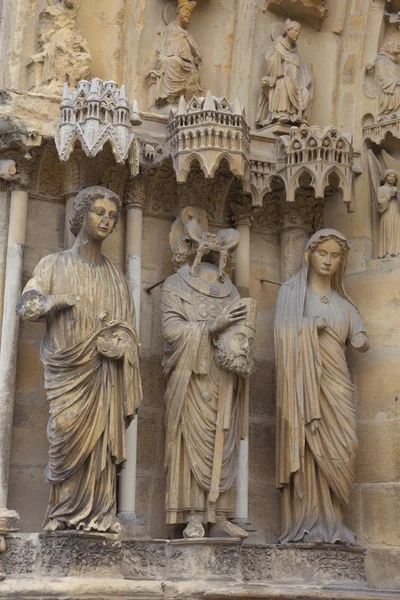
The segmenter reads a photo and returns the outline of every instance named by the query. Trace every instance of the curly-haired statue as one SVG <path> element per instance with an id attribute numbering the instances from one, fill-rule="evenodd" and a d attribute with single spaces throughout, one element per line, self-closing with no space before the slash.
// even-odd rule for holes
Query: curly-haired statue
<path id="1" fill-rule="evenodd" d="M 348 506 L 354 478 L 356 454 L 358 442 L 354 393 L 346 358 L 346 346 L 349 344 L 362 353 L 369 349 L 369 341 L 357 309 L 346 293 L 344 286 L 344 277 L 349 249 L 346 237 L 334 229 L 322 229 L 310 238 L 304 254 L 302 267 L 297 275 L 281 286 L 278 296 L 275 321 L 275 346 L 277 389 L 277 487 L 282 489 L 282 526 L 281 543 L 330 543 L 355 544 L 355 535 L 343 524 L 343 515 Z"/>
<path id="2" fill-rule="evenodd" d="M 166 520 L 169 525 L 184 525 L 183 536 L 189 538 L 204 537 L 207 526 L 209 536 L 247 537 L 247 532 L 229 521 L 234 515 L 234 484 L 238 462 L 239 440 L 247 436 L 248 422 L 248 379 L 253 367 L 251 348 L 254 338 L 256 310 L 255 302 L 249 298 L 241 301 L 239 294 L 225 271 L 232 252 L 239 242 L 239 233 L 234 230 L 221 230 L 216 235 L 209 233 L 207 220 L 196 207 L 185 207 L 172 228 L 170 240 L 177 272 L 165 281 L 162 293 L 163 333 L 166 344 L 163 366 L 168 382 L 165 396 L 166 410 L 166 438 L 165 461 L 166 483 Z"/>
<path id="3" fill-rule="evenodd" d="M 116 490 L 117 474 L 127 460 L 125 432 L 142 400 L 134 306 L 128 283 L 123 274 L 101 254 L 102 243 L 112 232 L 118 221 L 121 205 L 117 195 L 105 188 L 92 187 L 81 191 L 75 199 L 70 224 L 76 240 L 71 250 L 50 255 L 41 260 L 25 288 L 17 308 L 18 314 L 24 319 L 35 320 L 46 319 L 47 331 L 41 347 L 41 358 L 45 374 L 45 386 L 50 406 L 48 433 L 50 447 L 46 478 L 51 485 L 50 499 L 44 525 L 46 531 L 69 529 L 118 533 L 122 528 L 116 518 Z"/>

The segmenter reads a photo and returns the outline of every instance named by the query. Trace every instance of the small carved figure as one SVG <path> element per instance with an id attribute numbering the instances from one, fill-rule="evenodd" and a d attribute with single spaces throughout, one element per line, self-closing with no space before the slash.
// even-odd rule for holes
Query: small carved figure
<path id="1" fill-rule="evenodd" d="M 393 119 L 400 118 L 400 66 L 398 63 L 398 58 L 400 54 L 400 45 L 396 42 L 385 42 L 375 60 L 375 82 L 377 89 L 379 101 L 379 110 L 377 118 L 377 122 Z"/>
<path id="2" fill-rule="evenodd" d="M 75 88 L 80 80 L 89 79 L 91 72 L 92 60 L 88 44 L 76 22 L 76 13 L 79 7 L 78 0 L 59 0 L 55 3 L 51 0 L 46 0 L 49 6 L 40 13 L 39 21 L 40 29 L 39 42 L 40 52 L 30 58 L 30 62 L 35 64 L 36 73 L 35 78 L 35 89 L 52 94 L 61 94 L 65 82 L 71 87 Z"/>
<path id="3" fill-rule="evenodd" d="M 234 481 L 237 468 L 239 440 L 247 436 L 248 420 L 248 393 L 247 378 L 252 368 L 251 348 L 255 327 L 255 302 L 249 299 L 241 301 L 238 293 L 227 275 L 220 281 L 218 252 L 209 248 L 199 264 L 196 277 L 192 277 L 190 262 L 196 258 L 198 243 L 189 237 L 182 220 L 178 219 L 172 230 L 170 239 L 176 265 L 181 265 L 176 274 L 165 280 L 162 295 L 163 331 L 166 347 L 163 365 L 168 381 L 165 397 L 166 407 L 166 519 L 168 524 L 185 524 L 184 537 L 204 537 L 206 524 L 210 524 L 209 536 L 247 537 L 247 533 L 229 521 L 234 515 Z"/>
<path id="4" fill-rule="evenodd" d="M 380 165 L 372 150 L 369 150 L 370 184 L 371 182 L 371 195 L 375 200 L 377 210 L 380 216 L 379 223 L 379 234 L 378 257 L 381 258 L 400 255 L 400 195 L 397 187 L 400 170 L 400 163 L 389 155 L 383 150 L 381 154 L 383 160 L 389 168 L 382 173 Z"/>
<path id="5" fill-rule="evenodd" d="M 195 0 L 178 0 L 177 17 L 160 35 L 157 51 L 158 57 L 155 70 L 151 71 L 148 76 L 156 79 L 156 104 L 161 105 L 171 103 L 177 103 L 182 94 L 188 100 L 193 96 L 205 91 L 200 83 L 200 72 L 202 60 L 200 51 L 193 38 L 186 30 L 190 22 L 193 11 L 196 5 Z"/>
<path id="6" fill-rule="evenodd" d="M 343 514 L 349 503 L 354 477 L 356 453 L 358 444 L 354 389 L 350 376 L 346 358 L 346 343 L 363 352 L 368 351 L 369 343 L 358 310 L 347 295 L 344 286 L 344 277 L 349 249 L 345 236 L 332 229 L 322 229 L 310 238 L 304 254 L 302 267 L 297 275 L 281 286 L 278 296 L 275 321 L 275 347 L 277 382 L 277 487 L 282 489 L 282 513 L 283 517 L 281 542 L 332 543 L 355 544 L 355 535 L 343 524 Z"/>
<path id="7" fill-rule="evenodd" d="M 261 82 L 262 90 L 259 101 L 256 122 L 260 128 L 275 122 L 297 124 L 308 123 L 309 114 L 311 110 L 314 90 L 314 76 L 311 64 L 301 65 L 300 59 L 297 53 L 297 43 L 301 30 L 301 26 L 298 22 L 288 20 L 283 35 L 277 38 L 267 52 L 265 58 L 265 75 Z"/>
<path id="8" fill-rule="evenodd" d="M 239 234 L 235 229 L 225 230 L 220 230 L 217 234 L 208 232 L 204 232 L 199 215 L 194 207 L 185 207 L 182 212 L 182 221 L 185 225 L 185 229 L 191 240 L 197 244 L 197 252 L 191 268 L 191 276 L 195 277 L 197 269 L 204 255 L 211 251 L 215 251 L 219 253 L 219 278 L 222 282 L 224 278 L 224 272 L 227 262 L 228 253 L 236 249 L 239 244 L 240 238 Z"/>
<path id="9" fill-rule="evenodd" d="M 138 339 L 135 327 L 135 314 L 132 296 L 126 278 L 101 253 L 102 242 L 111 234 L 119 219 L 121 204 L 117 195 L 105 188 L 95 187 L 81 191 L 75 199 L 70 224 L 77 241 L 70 250 L 47 256 L 41 260 L 25 288 L 16 311 L 24 319 L 46 319 L 47 331 L 41 347 L 41 358 L 45 373 L 45 386 L 50 406 L 48 433 L 50 447 L 46 478 L 51 485 L 50 499 L 44 525 L 46 531 L 69 529 L 118 533 L 122 528 L 116 518 L 116 491 L 117 473 L 127 460 L 125 431 L 142 400 L 138 355 Z"/>

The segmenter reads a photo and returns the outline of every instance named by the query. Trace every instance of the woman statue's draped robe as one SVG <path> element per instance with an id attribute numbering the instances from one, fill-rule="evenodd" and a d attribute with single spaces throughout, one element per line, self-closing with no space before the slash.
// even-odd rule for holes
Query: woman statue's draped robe
<path id="1" fill-rule="evenodd" d="M 358 442 L 354 393 L 346 359 L 346 346 L 359 332 L 366 336 L 358 311 L 346 295 L 343 286 L 345 260 L 332 280 L 332 290 L 329 296 L 320 295 L 307 285 L 308 262 L 307 250 L 302 268 L 297 275 L 281 286 L 278 296 L 275 323 L 275 353 L 277 380 L 277 487 L 282 489 L 282 528 L 281 543 L 298 542 L 319 539 L 326 543 L 354 544 L 355 536 L 343 523 L 343 512 L 348 507 L 354 476 L 356 453 Z M 328 326 L 322 330 L 317 329 L 317 317 L 326 319 Z M 317 234 L 309 241 L 315 241 Z"/>
<path id="2" fill-rule="evenodd" d="M 191 96 L 201 93 L 203 89 L 200 83 L 200 72 L 198 64 L 201 59 L 200 51 L 193 38 L 186 30 L 179 26 L 177 22 L 173 21 L 161 34 L 157 52 L 158 52 L 158 58 L 156 66 L 156 70 L 152 72 L 156 78 L 156 101 L 173 103 L 178 102 L 181 95 L 185 96 L 188 100 Z"/>
<path id="3" fill-rule="evenodd" d="M 166 347 L 163 366 L 168 382 L 165 396 L 166 410 L 166 442 L 165 459 L 166 481 L 166 520 L 167 524 L 186 523 L 190 516 L 199 516 L 204 523 L 213 523 L 221 518 L 228 519 L 234 516 L 234 481 L 237 466 L 239 439 L 247 436 L 248 422 L 248 387 L 245 379 L 223 369 L 216 363 L 215 350 L 209 328 L 212 321 L 239 293 L 228 278 L 222 283 L 209 285 L 198 278 L 190 276 L 190 266 L 184 266 L 174 275 L 168 278 L 163 287 L 162 297 L 163 331 Z"/>
<path id="4" fill-rule="evenodd" d="M 400 87 L 398 83 L 400 80 L 400 66 L 397 61 L 397 56 L 392 53 L 390 44 L 385 44 L 380 51 L 375 60 L 375 81 L 377 86 L 379 99 L 379 113 L 377 117 L 377 122 L 391 118 L 400 117 Z"/>
<path id="5" fill-rule="evenodd" d="M 379 234 L 379 242 L 378 257 L 383 259 L 386 255 L 395 256 L 400 255 L 400 202 L 397 188 L 387 183 L 379 188 L 377 194 L 377 200 L 376 204 L 378 212 L 380 213 Z"/>
<path id="6" fill-rule="evenodd" d="M 117 472 L 127 461 L 125 431 L 142 400 L 135 325 L 135 314 L 133 300 L 125 277 L 103 256 L 99 265 L 91 264 L 68 251 L 46 257 L 38 264 L 23 293 L 34 291 L 44 296 L 75 293 L 80 299 L 75 306 L 61 310 L 52 310 L 47 315 L 47 331 L 41 347 L 41 357 L 45 374 L 45 387 L 50 406 L 50 416 L 48 425 L 49 461 L 46 471 L 46 479 L 52 485 L 49 504 L 45 520 L 45 529 L 65 528 L 105 531 L 118 531 L 119 525 L 116 520 L 116 486 Z"/>
<path id="7" fill-rule="evenodd" d="M 267 52 L 265 59 L 265 75 L 262 81 L 263 89 L 260 96 L 256 120 L 257 125 L 261 127 L 278 120 L 286 114 L 290 123 L 304 123 L 308 121 L 313 99 L 314 77 L 311 63 L 303 66 L 297 53 L 297 45 L 293 46 L 282 35 L 272 45 Z"/>

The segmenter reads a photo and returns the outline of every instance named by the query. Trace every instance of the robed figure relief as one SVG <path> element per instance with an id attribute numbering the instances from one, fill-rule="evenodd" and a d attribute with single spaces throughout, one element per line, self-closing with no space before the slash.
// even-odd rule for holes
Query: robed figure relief
<path id="1" fill-rule="evenodd" d="M 156 104 L 161 105 L 171 103 L 178 103 L 181 94 L 187 99 L 204 91 L 200 81 L 200 73 L 202 62 L 201 53 L 195 41 L 187 30 L 196 2 L 192 0 L 178 0 L 177 19 L 168 25 L 164 31 L 160 33 L 160 37 L 157 49 L 157 61 L 155 69 L 148 74 L 156 80 Z"/>
<path id="2" fill-rule="evenodd" d="M 297 50 L 297 43 L 301 30 L 301 26 L 298 22 L 288 20 L 283 35 L 277 38 L 267 51 L 265 58 L 265 74 L 261 82 L 262 90 L 260 96 L 256 120 L 257 126 L 263 127 L 275 122 L 297 124 L 308 123 L 309 116 L 312 105 L 314 89 L 314 78 L 312 64 L 302 65 Z"/>
<path id="3" fill-rule="evenodd" d="M 77 23 L 76 15 L 80 4 L 80 0 L 47 0 L 48 7 L 40 12 L 39 23 L 40 27 L 39 40 L 40 51 L 30 58 L 30 63 L 35 65 L 35 88 L 53 94 L 61 94 L 65 82 L 74 89 L 79 81 L 90 77 L 92 64 L 92 60 L 88 44 Z"/>
<path id="4" fill-rule="evenodd" d="M 251 352 L 255 327 L 255 302 L 250 299 L 241 301 L 237 290 L 226 273 L 220 274 L 220 251 L 239 241 L 239 234 L 234 230 L 221 230 L 219 248 L 216 240 L 203 235 L 209 227 L 202 228 L 194 208 L 186 208 L 173 226 L 170 239 L 177 273 L 166 280 L 162 292 L 162 323 L 165 342 L 164 371 L 168 381 L 165 397 L 166 411 L 166 437 L 165 460 L 166 482 L 166 522 L 171 525 L 184 524 L 183 537 L 204 537 L 209 523 L 208 535 L 246 538 L 248 534 L 229 520 L 234 517 L 234 482 L 237 468 L 240 439 L 247 436 L 248 424 L 248 379 L 253 367 Z M 193 218 L 197 221 L 196 227 L 203 244 L 201 259 L 192 273 L 192 265 L 196 258 L 200 242 L 194 241 Z M 227 270 L 232 258 L 228 249 Z"/>
<path id="5" fill-rule="evenodd" d="M 383 171 L 378 160 L 370 149 L 368 155 L 371 192 L 372 199 L 375 203 L 376 209 L 379 215 L 379 227 L 378 258 L 393 257 L 400 254 L 400 195 L 397 187 L 400 170 L 400 162 L 393 158 L 384 150 L 381 151 L 381 158 L 384 164 L 390 168 Z"/>
<path id="6" fill-rule="evenodd" d="M 400 45 L 396 42 L 388 42 L 384 43 L 375 60 L 375 80 L 379 101 L 379 110 L 377 118 L 377 122 L 393 119 L 400 118 L 400 67 L 398 60 L 400 53 Z"/>
<path id="7" fill-rule="evenodd" d="M 17 309 L 20 316 L 25 319 L 47 321 L 47 330 L 41 348 L 41 360 L 44 368 L 45 384 L 50 412 L 48 425 L 49 461 L 46 471 L 46 479 L 51 485 L 50 499 L 44 525 L 46 531 L 69 529 L 118 533 L 122 528 L 116 518 L 116 491 L 117 473 L 127 460 L 125 432 L 142 400 L 134 304 L 126 278 L 101 252 L 102 243 L 112 232 L 118 221 L 121 208 L 119 197 L 105 188 L 93 187 L 80 192 L 75 200 L 70 223 L 76 241 L 70 250 L 50 255 L 41 260 L 25 288 Z"/>
<path id="8" fill-rule="evenodd" d="M 355 535 L 343 524 L 343 513 L 348 507 L 354 476 L 358 439 L 354 393 L 346 358 L 346 346 L 350 344 L 361 352 L 368 350 L 369 342 L 357 309 L 345 291 L 344 278 L 349 248 L 345 235 L 331 229 L 322 229 L 312 236 L 306 248 L 301 269 L 297 275 L 282 285 L 278 295 L 275 323 L 275 353 L 277 380 L 277 487 L 282 489 L 282 531 L 280 542 L 331 543 L 355 544 Z"/>

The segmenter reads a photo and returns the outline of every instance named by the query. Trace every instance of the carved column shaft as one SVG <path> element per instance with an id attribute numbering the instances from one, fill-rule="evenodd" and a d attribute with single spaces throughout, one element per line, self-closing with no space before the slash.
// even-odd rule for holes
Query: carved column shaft
<path id="1" fill-rule="evenodd" d="M 1 342 L 0 365 L 0 531 L 14 531 L 19 529 L 19 516 L 13 511 L 8 511 L 7 506 L 9 466 L 13 420 L 17 355 L 19 320 L 16 313 L 16 305 L 21 292 L 24 247 L 26 236 L 26 230 L 28 199 L 28 192 L 20 190 L 14 190 L 11 194 L 11 198 L 7 253 L 3 315 Z"/>
<path id="2" fill-rule="evenodd" d="M 126 248 L 125 253 L 126 275 L 134 300 L 136 316 L 136 327 L 138 335 L 140 335 L 141 286 L 142 241 L 143 211 L 144 202 L 140 201 L 141 195 L 126 206 Z M 123 523 L 127 533 L 136 537 L 145 532 L 138 528 L 138 520 L 136 516 L 136 486 L 138 419 L 136 416 L 127 431 L 127 464 L 121 475 L 119 492 L 119 520 Z M 138 189 L 138 193 L 143 190 Z"/>

